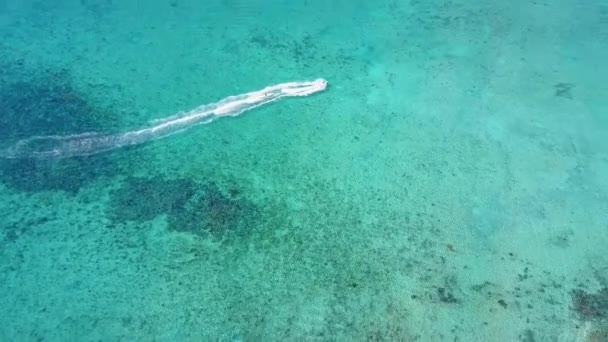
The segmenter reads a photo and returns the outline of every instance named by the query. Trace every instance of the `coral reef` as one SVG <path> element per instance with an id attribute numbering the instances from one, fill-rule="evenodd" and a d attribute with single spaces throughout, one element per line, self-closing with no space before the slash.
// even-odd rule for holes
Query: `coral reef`
<path id="1" fill-rule="evenodd" d="M 191 233 L 200 236 L 209 236 L 221 238 L 233 233 L 239 234 L 245 231 L 250 227 L 257 212 L 256 207 L 249 201 L 243 197 L 238 189 L 233 187 L 223 191 L 218 185 L 211 183 L 200 184 L 188 179 L 166 179 L 162 177 L 145 178 L 129 177 L 125 182 L 123 186 L 112 194 L 108 215 L 115 223 L 123 223 L 129 221 L 144 222 L 161 215 L 167 215 L 169 230 Z"/>
<path id="2" fill-rule="evenodd" d="M 102 131 L 111 126 L 109 117 L 100 115 L 100 111 L 88 103 L 85 95 L 75 90 L 68 72 L 47 70 L 41 72 L 26 70 L 20 65 L 3 65 L 5 69 L 0 78 L 0 106 L 3 110 L 0 120 L 0 144 L 9 144 L 14 141 L 32 136 L 97 131 Z M 11 159 L 0 159 L 0 181 L 9 187 L 19 191 L 34 192 L 53 190 L 75 193 L 83 186 L 102 175 L 114 174 L 116 165 L 112 163 L 107 155 L 59 160 Z"/>
<path id="3" fill-rule="evenodd" d="M 256 209 L 254 205 L 242 197 L 238 196 L 238 192 L 233 189 L 228 194 L 222 191 L 214 182 L 198 187 L 196 196 L 183 207 L 175 208 L 172 214 L 169 218 L 169 224 L 174 230 L 190 232 L 199 235 L 210 235 L 216 237 L 221 237 L 227 233 L 241 233 L 247 229 L 256 213 Z"/>
<path id="4" fill-rule="evenodd" d="M 153 219 L 158 215 L 169 213 L 183 206 L 195 193 L 195 184 L 188 180 L 183 179 L 173 180 L 164 179 L 159 177 L 151 178 L 129 177 L 125 181 L 122 187 L 112 194 L 112 205 L 109 214 L 113 221 L 117 222 L 136 221 L 141 222 Z"/>
<path id="5" fill-rule="evenodd" d="M 576 289 L 571 292 L 572 302 L 572 307 L 574 311 L 579 317 L 581 320 L 585 320 L 608 319 L 608 288 L 603 288 L 595 293 L 589 293 L 581 289 Z"/>
<path id="6" fill-rule="evenodd" d="M 0 160 L 0 181 L 9 187 L 19 191 L 30 192 L 53 191 L 63 191 L 67 193 L 74 194 L 78 192 L 80 188 L 93 181 L 97 178 L 101 176 L 114 174 L 117 170 L 117 165 L 110 160 L 107 156 L 92 156 L 90 157 L 85 157 L 55 160 L 17 159 Z"/>
<path id="7" fill-rule="evenodd" d="M 0 105 L 3 109 L 3 114 L 0 118 L 0 135 L 5 139 L 17 139 L 29 137 L 33 131 L 36 135 L 65 134 L 95 130 L 100 126 L 93 115 L 95 111 L 87 102 L 83 96 L 73 89 L 68 76 L 63 72 L 48 72 L 42 77 L 27 77 L 19 79 L 9 79 L 0 84 Z"/>

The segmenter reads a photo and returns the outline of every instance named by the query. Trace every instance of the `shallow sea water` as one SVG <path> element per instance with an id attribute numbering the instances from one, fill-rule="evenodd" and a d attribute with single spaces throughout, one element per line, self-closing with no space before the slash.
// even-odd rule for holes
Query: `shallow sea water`
<path id="1" fill-rule="evenodd" d="M 134 1 L 90 0 L 0 0 L 0 150 L 33 136 L 125 131 L 200 105 L 283 82 L 326 78 L 328 90 L 308 97 L 283 99 L 236 117 L 223 118 L 156 141 L 91 156 L 44 160 L 0 157 L 0 341 L 608 341 L 608 64 L 608 4 L 598 0 L 526 1 L 398 1 L 172 0 Z"/>

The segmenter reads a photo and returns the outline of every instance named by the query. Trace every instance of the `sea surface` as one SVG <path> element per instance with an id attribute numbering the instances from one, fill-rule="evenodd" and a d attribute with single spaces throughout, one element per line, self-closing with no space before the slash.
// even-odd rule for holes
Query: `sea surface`
<path id="1" fill-rule="evenodd" d="M 608 341 L 608 2 L 598 0 L 427 0 L 204 0 L 0 0 L 0 341 Z M 285 82 L 319 79 L 329 82 L 326 90 L 310 96 L 285 98 L 238 115 L 194 126 L 165 138 L 87 156 L 36 158 L 34 143 L 17 155 L 6 152 L 22 141 L 52 144 L 66 136 L 120 134 L 221 99 Z"/>

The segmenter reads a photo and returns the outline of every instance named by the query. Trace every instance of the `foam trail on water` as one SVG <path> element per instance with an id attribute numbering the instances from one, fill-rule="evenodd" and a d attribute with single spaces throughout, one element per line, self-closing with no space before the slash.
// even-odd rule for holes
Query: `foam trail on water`
<path id="1" fill-rule="evenodd" d="M 200 106 L 188 112 L 180 112 L 167 118 L 152 121 L 150 125 L 134 130 L 112 134 L 87 133 L 61 136 L 57 135 L 41 136 L 36 136 L 21 140 L 4 150 L 0 152 L 0 157 L 16 159 L 17 158 L 60 158 L 89 155 L 107 151 L 127 146 L 141 144 L 154 139 L 165 137 L 198 124 L 207 124 L 218 118 L 228 116 L 237 116 L 251 109 L 276 101 L 284 97 L 308 96 L 326 89 L 327 83 L 323 78 L 312 81 L 283 83 L 266 87 L 260 90 L 225 98 L 217 102 Z"/>

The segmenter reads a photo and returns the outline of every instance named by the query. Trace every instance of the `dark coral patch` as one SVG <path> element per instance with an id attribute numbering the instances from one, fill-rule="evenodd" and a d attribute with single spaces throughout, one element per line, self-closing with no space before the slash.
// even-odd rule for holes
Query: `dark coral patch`
<path id="1" fill-rule="evenodd" d="M 155 178 L 128 177 L 122 187 L 112 194 L 112 203 L 109 215 L 113 221 L 123 223 L 129 221 L 136 221 L 141 222 L 153 219 L 158 216 L 180 210 L 185 204 L 195 193 L 195 185 L 192 181 L 182 179 L 174 180 L 164 179 L 159 177 Z"/>
<path id="2" fill-rule="evenodd" d="M 187 203 L 181 210 L 174 211 L 169 218 L 169 224 L 174 230 L 190 232 L 199 235 L 210 235 L 216 237 L 221 237 L 228 233 L 240 234 L 246 231 L 251 224 L 251 219 L 255 217 L 256 209 L 250 202 L 237 195 L 238 191 L 234 191 L 234 188 L 227 194 L 214 184 L 210 183 L 200 187 L 195 198 Z"/>
<path id="3" fill-rule="evenodd" d="M 112 194 L 110 207 L 108 213 L 112 220 L 120 223 L 129 221 L 142 222 L 150 220 L 161 215 L 167 215 L 168 226 L 170 230 L 190 233 L 201 236 L 220 238 L 230 235 L 245 233 L 250 229 L 256 216 L 257 211 L 255 206 L 241 195 L 241 191 L 233 187 L 226 192 L 214 183 L 201 184 L 187 179 L 179 179 L 173 180 L 160 177 L 150 178 L 141 178 L 133 177 L 127 179 L 123 186 Z"/>
<path id="4" fill-rule="evenodd" d="M 29 80 L 18 81 L 10 84 L 3 84 L 0 88 L 0 105 L 3 109 L 3 114 L 0 118 L 0 135 L 5 139 L 19 139 L 35 135 L 65 134 L 91 131 L 100 128 L 98 123 L 92 115 L 95 111 L 82 96 L 73 89 L 65 78 L 48 77 Z"/>
<path id="5" fill-rule="evenodd" d="M 26 70 L 21 65 L 11 69 L 10 65 L 3 65 L 4 70 L 0 78 L 0 107 L 2 111 L 0 118 L 0 145 L 7 147 L 19 140 L 34 136 L 61 135 L 95 131 L 103 131 L 110 127 L 111 118 L 101 114 L 99 110 L 90 105 L 85 94 L 78 93 L 72 85 L 72 81 L 67 72 L 44 71 L 41 76 Z M 75 193 L 83 186 L 102 175 L 107 175 L 116 171 L 107 155 L 98 156 L 53 160 L 38 160 L 22 156 L 17 159 L 0 159 L 0 181 L 9 187 L 22 191 L 32 192 L 58 190 Z"/>
<path id="6" fill-rule="evenodd" d="M 571 294 L 572 300 L 572 306 L 577 315 L 583 320 L 606 319 L 608 318 L 608 288 L 602 288 L 596 293 L 589 293 L 581 289 L 573 290 Z"/>
<path id="7" fill-rule="evenodd" d="M 117 170 L 106 156 L 92 156 L 88 157 L 84 157 L 55 160 L 20 159 L 12 159 L 0 160 L 0 180 L 6 185 L 19 191 L 29 192 L 52 191 L 63 191 L 67 193 L 74 194 L 78 192 L 81 188 L 100 176 L 112 174 Z"/>

